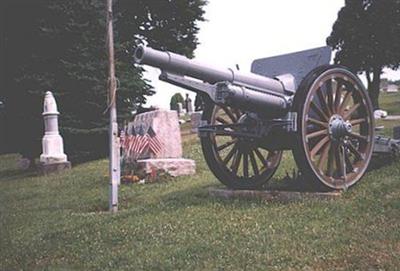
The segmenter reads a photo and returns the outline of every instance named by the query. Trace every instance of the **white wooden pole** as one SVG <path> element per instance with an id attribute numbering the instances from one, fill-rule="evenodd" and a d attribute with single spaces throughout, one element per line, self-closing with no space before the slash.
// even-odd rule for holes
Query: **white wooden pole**
<path id="1" fill-rule="evenodd" d="M 109 95 L 109 108 L 110 112 L 109 119 L 109 173 L 110 177 L 109 188 L 109 210 L 112 212 L 118 212 L 118 186 L 120 178 L 120 170 L 119 151 L 117 114 L 116 107 L 116 81 L 115 77 L 114 54 L 113 29 L 112 4 L 112 0 L 107 0 L 107 41 L 108 59 L 109 57 L 108 65 L 109 79 L 108 77 Z"/>

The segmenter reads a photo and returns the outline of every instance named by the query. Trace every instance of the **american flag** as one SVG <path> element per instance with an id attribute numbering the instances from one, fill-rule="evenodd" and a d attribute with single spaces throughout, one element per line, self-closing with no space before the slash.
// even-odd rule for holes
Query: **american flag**
<path id="1" fill-rule="evenodd" d="M 148 135 L 148 143 L 150 151 L 151 151 L 156 155 L 157 155 L 161 152 L 162 148 L 162 143 L 158 138 L 156 134 L 152 128 L 153 127 L 150 127 L 147 133 Z"/>
<path id="2" fill-rule="evenodd" d="M 140 129 L 139 133 L 136 133 L 134 129 L 133 130 L 133 138 L 131 143 L 130 154 L 134 159 L 137 159 L 143 152 L 148 146 L 149 142 L 148 135 L 146 134 L 144 134 L 143 129 L 141 126 Z"/>
<path id="3" fill-rule="evenodd" d="M 136 133 L 134 129 L 132 129 L 132 134 L 128 136 L 125 136 L 127 135 L 121 133 L 121 144 L 123 151 L 123 155 L 126 157 L 133 157 L 131 158 L 137 159 L 143 152 L 146 148 L 147 148 L 149 139 L 147 134 L 143 135 L 143 130 L 142 133 Z"/>

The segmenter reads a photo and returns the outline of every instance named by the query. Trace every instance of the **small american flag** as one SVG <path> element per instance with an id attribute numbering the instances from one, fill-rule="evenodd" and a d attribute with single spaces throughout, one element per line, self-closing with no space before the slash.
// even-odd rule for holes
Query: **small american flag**
<path id="1" fill-rule="evenodd" d="M 147 147 L 149 143 L 148 135 L 143 133 L 143 131 L 140 132 L 142 133 L 137 133 L 136 135 L 135 131 L 131 131 L 134 133 L 131 137 L 131 139 L 129 145 L 129 155 L 135 159 L 137 159 L 143 152 Z"/>
<path id="2" fill-rule="evenodd" d="M 158 138 L 152 127 L 150 127 L 147 133 L 148 135 L 148 143 L 150 151 L 151 151 L 156 155 L 157 155 L 161 152 L 163 144 L 162 143 Z"/>

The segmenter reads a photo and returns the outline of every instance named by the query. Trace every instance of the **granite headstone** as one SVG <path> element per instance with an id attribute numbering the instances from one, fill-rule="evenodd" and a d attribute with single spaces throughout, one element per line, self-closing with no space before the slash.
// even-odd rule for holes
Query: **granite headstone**
<path id="1" fill-rule="evenodd" d="M 127 129 L 127 135 L 138 134 L 146 134 L 151 129 L 160 142 L 161 144 L 161 152 L 155 153 L 149 148 L 145 149 L 138 157 L 139 157 L 137 161 L 140 168 L 144 168 L 148 174 L 153 170 L 163 170 L 173 176 L 186 175 L 195 174 L 195 162 L 192 160 L 182 158 L 182 145 L 181 136 L 177 113 L 176 111 L 162 110 L 157 110 L 140 114 L 135 117 L 134 121 L 129 123 Z"/>

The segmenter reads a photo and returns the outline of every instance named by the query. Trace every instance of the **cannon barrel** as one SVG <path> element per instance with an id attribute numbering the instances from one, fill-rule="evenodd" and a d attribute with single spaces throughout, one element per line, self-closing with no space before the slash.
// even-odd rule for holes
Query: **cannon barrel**
<path id="1" fill-rule="evenodd" d="M 173 53 L 172 52 L 155 50 L 149 47 L 140 46 L 135 50 L 134 57 L 135 63 L 146 64 L 168 72 L 191 77 L 213 84 L 224 81 L 256 88 L 262 90 L 275 92 L 280 94 L 284 94 L 284 89 L 283 84 L 279 81 L 274 79 L 251 73 L 246 73 L 228 68 L 220 68 L 194 60 L 189 59 L 184 56 Z"/>

